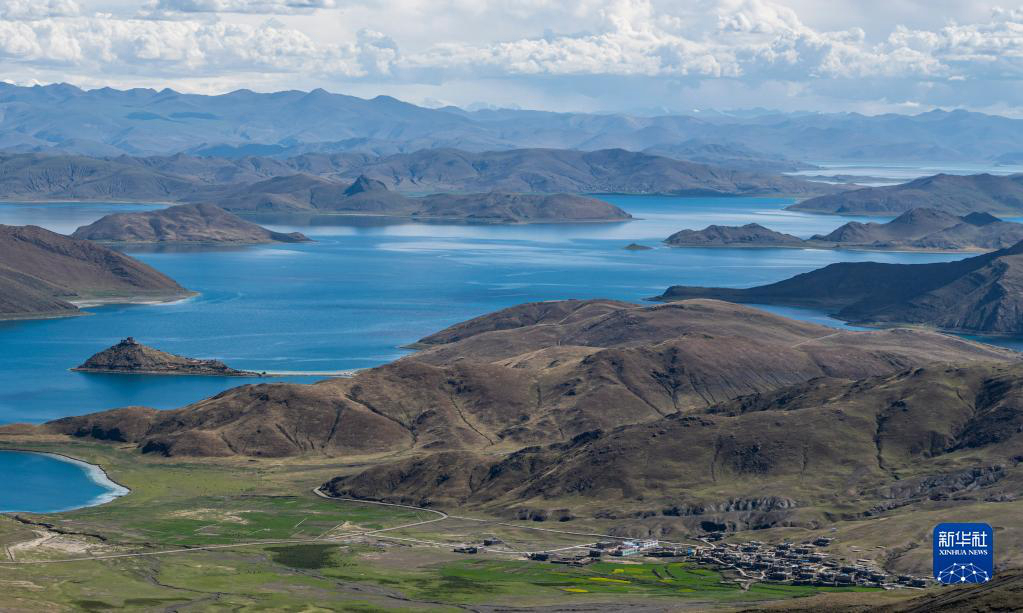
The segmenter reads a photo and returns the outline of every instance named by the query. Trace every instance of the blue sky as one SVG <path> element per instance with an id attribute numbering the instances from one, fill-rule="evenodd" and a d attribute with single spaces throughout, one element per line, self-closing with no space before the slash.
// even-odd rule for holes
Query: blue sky
<path id="1" fill-rule="evenodd" d="M 550 0 L 147 0 L 0 0 L 0 78 L 22 84 L 64 81 L 87 87 L 167 86 L 184 91 L 217 93 L 245 87 L 259 91 L 320 88 L 367 97 L 383 93 L 421 104 L 492 105 L 555 110 L 649 112 L 762 107 L 790 110 L 852 110 L 870 113 L 923 111 L 936 107 L 973 109 L 1016 116 L 1023 101 L 1023 6 L 940 0 L 834 0 L 827 2 L 800 0 L 578 0 L 572 3 Z"/>

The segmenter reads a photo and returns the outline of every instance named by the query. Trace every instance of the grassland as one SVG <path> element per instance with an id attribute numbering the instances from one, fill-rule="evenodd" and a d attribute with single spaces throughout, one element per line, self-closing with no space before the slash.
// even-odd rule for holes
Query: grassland
<path id="1" fill-rule="evenodd" d="M 682 606 L 736 606 L 823 593 L 817 588 L 755 584 L 747 591 L 714 571 L 685 564 L 601 563 L 579 568 L 531 562 L 506 552 L 467 556 L 451 553 L 450 545 L 492 535 L 502 538 L 508 551 L 527 551 L 587 544 L 592 537 L 538 531 L 534 522 L 473 521 L 414 510 L 324 499 L 314 495 L 311 489 L 342 468 L 324 459 L 317 463 L 226 460 L 191 462 L 139 456 L 129 449 L 98 443 L 55 441 L 20 441 L 14 446 L 67 454 L 103 466 L 113 479 L 132 489 L 132 493 L 105 505 L 60 514 L 0 516 L 0 555 L 7 554 L 0 581 L 3 610 L 163 610 L 169 608 L 306 611 L 445 610 L 472 604 L 599 604 L 656 603 L 654 608 Z M 570 526 L 578 531 L 601 530 L 600 525 Z M 429 519 L 438 520 L 418 526 L 402 527 Z M 366 534 L 393 527 L 390 533 Z"/>

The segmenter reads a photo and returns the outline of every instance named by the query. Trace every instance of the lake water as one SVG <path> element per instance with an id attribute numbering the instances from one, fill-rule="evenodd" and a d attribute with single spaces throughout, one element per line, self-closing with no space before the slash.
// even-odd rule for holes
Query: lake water
<path id="1" fill-rule="evenodd" d="M 830 231 L 850 218 L 808 215 L 781 210 L 790 200 L 734 198 L 605 197 L 640 219 L 626 223 L 499 226 L 409 223 L 347 217 L 312 218 L 293 225 L 273 224 L 274 230 L 306 232 L 316 243 L 216 250 L 151 250 L 132 254 L 202 294 L 193 299 L 167 305 L 89 307 L 90 316 L 54 320 L 0 322 L 0 422 L 35 422 L 122 406 L 178 407 L 253 380 L 207 377 L 128 376 L 79 373 L 67 370 L 125 336 L 185 356 L 220 359 L 237 368 L 272 371 L 328 371 L 376 366 L 405 354 L 399 347 L 466 318 L 527 301 L 598 297 L 640 301 L 676 284 L 744 287 L 773 282 L 838 261 L 932 262 L 962 257 L 955 255 L 783 249 L 671 249 L 659 242 L 678 229 L 754 222 L 801 236 Z M 109 212 L 144 207 L 113 204 L 0 205 L 0 224 L 32 223 L 66 233 Z M 819 313 L 784 310 L 788 314 L 838 325 Z M 635 241 L 657 248 L 633 253 L 622 248 Z M 296 376 L 276 380 L 311 382 L 317 378 Z"/>
<path id="2" fill-rule="evenodd" d="M 110 481 L 98 467 L 54 455 L 15 451 L 0 451 L 0 474 L 5 476 L 5 487 L 0 488 L 0 512 L 18 512 L 51 513 L 104 503 L 127 493 L 126 489 Z"/>
<path id="3" fill-rule="evenodd" d="M 855 183 L 866 186 L 881 186 L 907 182 L 923 176 L 929 176 L 941 173 L 955 175 L 970 175 L 984 173 L 999 175 L 1008 175 L 1023 172 L 1023 165 L 993 165 L 981 163 L 961 162 L 916 162 L 901 164 L 886 162 L 871 162 L 867 161 L 847 162 L 817 161 L 812 163 L 820 168 L 786 173 L 796 176 L 802 176 L 810 179 L 821 178 L 826 182 L 830 182 L 829 177 L 836 175 L 856 178 Z"/>

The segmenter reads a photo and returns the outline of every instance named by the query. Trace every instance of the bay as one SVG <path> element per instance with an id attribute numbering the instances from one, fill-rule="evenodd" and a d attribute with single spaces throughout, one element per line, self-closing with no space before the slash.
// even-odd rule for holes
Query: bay
<path id="1" fill-rule="evenodd" d="M 466 318 L 528 301 L 602 297 L 640 302 L 674 284 L 744 287 L 776 281 L 838 261 L 928 262 L 955 259 L 962 255 L 785 249 L 682 249 L 665 247 L 659 242 L 678 229 L 753 222 L 800 236 L 829 231 L 852 218 L 810 215 L 782 210 L 793 201 L 779 198 L 689 198 L 642 196 L 601 196 L 634 214 L 636 221 L 609 224 L 485 225 L 414 223 L 387 219 L 328 216 L 297 220 L 262 219 L 277 231 L 304 231 L 315 243 L 216 249 L 149 249 L 130 252 L 201 295 L 192 299 L 165 305 L 112 305 L 87 309 L 92 316 L 52 320 L 0 322 L 0 423 L 33 422 L 134 404 L 173 409 L 253 380 L 207 377 L 132 376 L 79 373 L 67 370 L 124 337 L 132 336 L 157 348 L 192 357 L 220 359 L 237 368 L 265 371 L 331 371 L 376 366 L 406 354 L 401 346 Z M 0 204 L 0 224 L 32 223 L 66 233 L 109 212 L 141 204 Z M 656 248 L 649 251 L 628 251 L 623 248 L 633 241 Z M 315 377 L 294 376 L 263 381 L 316 381 Z M 839 326 L 818 312 L 801 315 Z"/>
<path id="2" fill-rule="evenodd" d="M 128 493 L 127 489 L 109 480 L 99 467 L 52 454 L 16 451 L 0 451 L 0 473 L 6 477 L 7 486 L 0 489 L 0 513 L 17 512 L 52 513 L 101 504 Z"/>

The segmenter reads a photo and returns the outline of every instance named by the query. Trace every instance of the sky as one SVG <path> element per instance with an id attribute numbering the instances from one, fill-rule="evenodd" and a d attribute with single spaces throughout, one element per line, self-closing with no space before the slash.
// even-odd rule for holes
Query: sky
<path id="1" fill-rule="evenodd" d="M 243 88 L 261 91 L 317 88 L 366 97 L 384 94 L 427 106 L 498 107 L 643 114 L 760 107 L 783 110 L 903 112 L 961 108 L 1014 116 L 1023 116 L 1023 5 L 933 0 L 450 0 L 0 0 L 0 79 L 20 84 L 67 82 L 84 87 L 165 87 L 195 93 L 221 93 Z"/>

